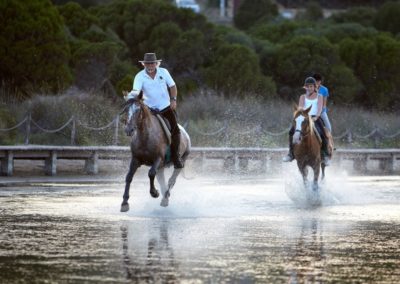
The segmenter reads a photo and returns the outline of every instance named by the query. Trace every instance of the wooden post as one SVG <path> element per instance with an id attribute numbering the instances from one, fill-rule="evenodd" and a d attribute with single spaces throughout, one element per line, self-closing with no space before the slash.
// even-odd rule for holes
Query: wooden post
<path id="1" fill-rule="evenodd" d="M 46 158 L 45 163 L 45 173 L 46 175 L 55 176 L 57 172 L 57 152 L 55 151 L 50 151 L 50 154 L 48 158 Z"/>
<path id="2" fill-rule="evenodd" d="M 200 164 L 201 162 L 200 169 L 201 173 L 204 173 L 205 171 L 206 156 L 205 151 L 202 151 L 201 153 Z"/>
<path id="3" fill-rule="evenodd" d="M 14 167 L 13 152 L 11 151 L 6 151 L 6 157 L 2 159 L 0 159 L 0 174 L 4 176 L 12 176 L 13 174 L 13 165 Z"/>
<path id="4" fill-rule="evenodd" d="M 114 145 L 118 145 L 119 141 L 118 137 L 119 135 L 119 115 L 117 115 L 115 119 L 114 137 L 113 145 L 114 143 Z"/>
<path id="5" fill-rule="evenodd" d="M 235 173 L 239 173 L 240 172 L 239 157 L 238 153 L 235 150 L 234 157 L 234 171 Z"/>
<path id="6" fill-rule="evenodd" d="M 76 123 L 75 116 L 71 117 L 73 118 L 72 121 L 71 136 L 71 145 L 75 145 L 76 143 Z"/>
<path id="7" fill-rule="evenodd" d="M 368 155 L 366 156 L 361 156 L 354 158 L 353 163 L 353 167 L 356 172 L 362 173 L 366 173 L 367 171 L 367 163 L 369 158 Z"/>
<path id="8" fill-rule="evenodd" d="M 92 155 L 89 159 L 85 160 L 85 170 L 87 173 L 88 174 L 98 174 L 98 152 L 96 151 L 94 151 Z"/>
<path id="9" fill-rule="evenodd" d="M 249 160 L 248 158 L 238 158 L 238 168 L 240 173 L 244 173 L 248 172 L 248 168 Z"/>
<path id="10" fill-rule="evenodd" d="M 31 113 L 29 112 L 26 119 L 26 123 L 25 121 L 26 126 L 25 139 L 24 144 L 27 145 L 29 144 L 30 129 L 31 121 Z"/>
<path id="11" fill-rule="evenodd" d="M 379 169 L 383 171 L 385 173 L 390 173 L 390 174 L 394 173 L 395 156 L 396 155 L 392 154 L 386 159 L 381 159 L 379 162 Z"/>

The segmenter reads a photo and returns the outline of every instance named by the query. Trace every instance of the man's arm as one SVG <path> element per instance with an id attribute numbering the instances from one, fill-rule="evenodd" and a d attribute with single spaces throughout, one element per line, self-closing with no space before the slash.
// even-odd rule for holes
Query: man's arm
<path id="1" fill-rule="evenodd" d="M 173 110 L 175 110 L 177 105 L 177 88 L 175 84 L 174 86 L 170 87 L 170 105 Z"/>

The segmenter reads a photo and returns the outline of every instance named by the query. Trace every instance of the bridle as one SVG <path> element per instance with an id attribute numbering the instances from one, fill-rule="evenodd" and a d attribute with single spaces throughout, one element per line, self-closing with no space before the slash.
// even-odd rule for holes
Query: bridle
<path id="1" fill-rule="evenodd" d="M 298 132 L 300 133 L 300 137 L 307 137 L 311 132 L 310 126 L 309 128 L 308 126 L 308 131 L 304 132 L 305 131 L 296 129 L 295 132 L 295 133 Z M 306 123 L 310 124 L 309 120 L 310 118 L 307 114 L 307 119 L 305 116 L 305 120 L 301 123 L 308 122 Z"/>

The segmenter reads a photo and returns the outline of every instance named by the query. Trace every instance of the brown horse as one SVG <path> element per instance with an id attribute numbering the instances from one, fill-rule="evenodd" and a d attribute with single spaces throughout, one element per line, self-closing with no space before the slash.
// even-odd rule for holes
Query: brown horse
<path id="1" fill-rule="evenodd" d="M 121 206 L 121 212 L 125 212 L 129 210 L 129 204 L 128 204 L 130 184 L 137 169 L 142 165 L 151 166 L 148 174 L 150 181 L 150 195 L 154 198 L 158 197 L 159 193 L 154 184 L 154 179 L 156 176 L 161 188 L 163 198 L 160 205 L 166 207 L 169 202 L 170 192 L 176 181 L 176 179 L 182 169 L 174 169 L 173 173 L 169 180 L 167 185 L 165 181 L 164 171 L 164 167 L 172 165 L 172 163 L 166 159 L 167 151 L 169 146 L 168 140 L 157 117 L 151 113 L 149 109 L 143 102 L 143 96 L 142 93 L 127 101 L 124 111 L 128 111 L 128 118 L 125 130 L 127 134 L 132 135 L 130 146 L 131 150 L 131 158 L 129 170 L 126 176 L 126 180 L 125 189 Z M 183 161 L 185 161 L 190 151 L 191 144 L 189 136 L 182 126 L 179 125 L 181 134 L 181 140 L 179 150 Z"/>
<path id="2" fill-rule="evenodd" d="M 313 185 L 313 190 L 318 191 L 318 181 L 321 168 L 322 170 L 322 179 L 324 179 L 325 173 L 325 165 L 321 161 L 321 142 L 314 132 L 314 122 L 309 113 L 311 107 L 304 110 L 296 107 L 293 116 L 293 125 L 295 132 L 293 136 L 294 154 L 299 169 L 302 175 L 305 187 L 308 183 L 307 177 L 308 173 L 308 166 L 312 168 L 314 174 Z"/>

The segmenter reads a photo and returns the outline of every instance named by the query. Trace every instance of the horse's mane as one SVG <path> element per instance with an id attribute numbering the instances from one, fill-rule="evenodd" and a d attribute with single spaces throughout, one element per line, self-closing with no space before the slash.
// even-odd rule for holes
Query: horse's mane
<path id="1" fill-rule="evenodd" d="M 149 108 L 144 104 L 143 100 L 139 100 L 138 103 L 139 101 L 140 110 L 140 114 L 138 118 L 139 119 L 138 124 L 139 129 L 142 130 L 143 130 L 144 126 L 144 124 L 147 119 L 151 114 Z"/>

